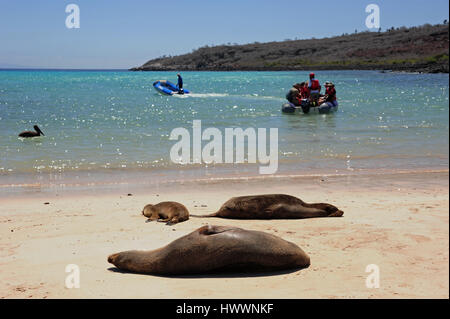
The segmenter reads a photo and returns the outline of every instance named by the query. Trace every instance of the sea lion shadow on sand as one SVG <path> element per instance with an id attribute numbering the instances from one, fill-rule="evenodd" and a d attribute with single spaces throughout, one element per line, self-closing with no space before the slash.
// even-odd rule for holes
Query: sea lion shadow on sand
<path id="1" fill-rule="evenodd" d="M 189 216 L 202 218 L 207 217 L 217 217 L 233 219 L 299 219 L 325 217 L 339 217 L 343 216 L 344 212 L 331 204 L 325 203 L 307 203 L 293 196 L 282 194 L 269 194 L 265 195 L 255 195 L 234 197 L 223 204 L 217 212 L 207 215 L 191 215 Z"/>
<path id="2" fill-rule="evenodd" d="M 247 272 L 243 271 L 239 272 L 233 271 L 228 271 L 220 272 L 219 270 L 207 273 L 199 274 L 175 275 L 162 275 L 152 274 L 152 276 L 159 277 L 167 278 L 186 279 L 191 279 L 214 278 L 237 278 L 260 277 L 265 277 L 283 275 L 294 273 L 301 269 L 288 269 L 286 270 L 273 271 L 261 272 Z M 138 273 L 120 269 L 116 267 L 108 267 L 107 270 L 115 273 L 148 276 L 148 274 L 142 273 Z M 308 269 L 308 266 L 304 267 Z"/>
<path id="3" fill-rule="evenodd" d="M 201 227 L 187 235 L 181 237 L 161 248 L 150 251 L 140 251 L 132 250 L 113 254 L 108 257 L 108 262 L 117 267 L 109 270 L 116 272 L 127 272 L 148 274 L 167 277 L 191 278 L 212 277 L 242 277 L 272 275 L 294 271 L 310 266 L 310 258 L 301 248 L 294 244 L 274 235 L 259 231 L 252 231 L 230 226 L 213 226 L 209 225 Z"/>

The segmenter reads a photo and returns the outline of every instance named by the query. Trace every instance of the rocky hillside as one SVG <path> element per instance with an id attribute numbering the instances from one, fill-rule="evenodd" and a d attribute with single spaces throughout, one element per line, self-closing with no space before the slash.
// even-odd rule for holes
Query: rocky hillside
<path id="1" fill-rule="evenodd" d="M 423 72 L 449 72 L 449 27 L 447 23 L 439 25 L 424 25 L 419 27 L 391 29 L 384 32 L 365 32 L 320 39 L 298 40 L 291 40 L 280 42 L 258 43 L 242 45 L 224 45 L 199 48 L 191 53 L 172 57 L 163 57 L 151 60 L 139 67 L 132 68 L 133 71 L 189 70 L 204 71 L 219 70 L 223 71 L 244 70 L 287 70 L 352 69 L 370 69 Z"/>

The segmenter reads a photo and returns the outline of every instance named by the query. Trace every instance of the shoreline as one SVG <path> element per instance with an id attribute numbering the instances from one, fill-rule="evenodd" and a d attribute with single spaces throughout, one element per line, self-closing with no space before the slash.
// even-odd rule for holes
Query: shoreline
<path id="1" fill-rule="evenodd" d="M 168 68 L 160 68 L 142 69 L 139 67 L 134 67 L 126 70 L 132 72 L 308 72 L 312 70 L 321 71 L 372 71 L 382 73 L 405 74 L 449 74 L 449 71 L 437 70 L 429 70 L 421 68 L 411 68 L 397 69 L 377 67 L 371 68 L 342 68 L 322 67 L 313 65 L 313 66 L 306 68 L 291 68 L 269 69 L 262 68 L 250 69 L 203 69 L 193 69 L 185 68 L 187 69 L 179 68 L 174 69 Z"/>
<path id="2" fill-rule="evenodd" d="M 1 198 L 0 230 L 4 235 L 0 240 L 2 271 L 0 275 L 0 298 L 257 298 L 448 298 L 448 228 L 449 222 L 448 205 L 448 172 L 435 173 L 384 175 L 285 178 L 262 181 L 241 179 L 213 181 L 209 183 L 182 183 L 164 187 L 113 190 L 91 189 L 84 192 L 67 191 L 54 194 L 30 193 L 20 197 Z M 105 259 L 109 254 L 130 249 L 151 250 L 162 246 L 208 223 L 218 225 L 228 225 L 271 233 L 300 246 L 311 258 L 310 268 L 283 274 L 272 273 L 249 276 L 240 274 L 164 277 L 115 272 Z M 191 214 L 204 215 L 215 211 L 227 200 L 234 196 L 265 193 L 284 193 L 299 197 L 307 202 L 328 202 L 344 210 L 344 217 L 295 220 L 234 220 L 215 218 L 206 219 L 191 217 L 188 221 L 170 226 L 160 223 L 146 223 L 140 212 L 144 204 L 172 200 L 185 204 Z M 69 264 L 79 265 L 81 274 L 81 286 L 78 290 L 65 288 L 65 267 Z M 378 264 L 381 274 L 380 289 L 365 288 L 367 264 Z"/>
<path id="3" fill-rule="evenodd" d="M 16 198 L 36 194 L 48 195 L 68 193 L 81 193 L 91 191 L 120 193 L 125 190 L 132 191 L 155 188 L 160 189 L 169 189 L 180 184 L 187 185 L 207 185 L 221 183 L 237 183 L 241 182 L 252 183 L 270 183 L 286 181 L 293 181 L 303 179 L 313 181 L 322 181 L 326 179 L 352 179 L 376 177 L 389 179 L 398 176 L 407 178 L 413 176 L 426 176 L 432 174 L 436 176 L 448 175 L 449 170 L 444 168 L 398 169 L 355 169 L 347 170 L 325 169 L 312 170 L 304 173 L 293 170 L 275 174 L 267 175 L 245 172 L 223 171 L 219 174 L 210 174 L 201 166 L 197 169 L 188 168 L 184 171 L 170 169 L 166 170 L 157 169 L 153 170 L 140 169 L 94 170 L 60 173 L 26 173 L 24 178 L 21 174 L 0 175 L 0 199 L 12 197 Z"/>
<path id="4" fill-rule="evenodd" d="M 322 71 L 371 71 L 383 73 L 404 74 L 449 74 L 449 72 L 442 71 L 434 72 L 428 72 L 421 69 L 417 69 L 413 68 L 409 69 L 398 69 L 398 70 L 387 68 L 322 68 L 317 66 L 313 66 L 309 68 L 295 69 L 217 69 L 208 70 L 202 69 L 175 69 L 181 72 L 294 72 L 315 70 Z M 0 68 L 0 71 L 50 71 L 73 72 L 175 72 L 171 69 L 141 69 L 137 68 L 121 69 L 77 69 L 53 68 L 55 69 L 47 68 Z"/>

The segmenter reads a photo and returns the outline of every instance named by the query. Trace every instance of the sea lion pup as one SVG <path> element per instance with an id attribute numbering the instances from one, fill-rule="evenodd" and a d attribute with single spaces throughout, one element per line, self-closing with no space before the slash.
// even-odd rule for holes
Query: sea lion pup
<path id="1" fill-rule="evenodd" d="M 160 275 L 179 275 L 226 272 L 262 272 L 304 268 L 310 266 L 310 258 L 300 247 L 279 237 L 264 232 L 247 230 L 230 226 L 216 226 L 208 225 L 197 229 L 193 232 L 174 241 L 164 247 L 151 251 L 126 251 L 110 255 L 107 260 L 119 269 L 131 272 Z"/>
<path id="2" fill-rule="evenodd" d="M 161 202 L 155 205 L 149 204 L 143 208 L 142 213 L 145 217 L 149 217 L 147 221 L 152 221 L 157 220 L 161 222 L 165 222 L 170 225 L 185 221 L 189 219 L 189 212 L 185 206 L 177 202 L 168 201 L 166 202 Z"/>
<path id="3" fill-rule="evenodd" d="M 209 215 L 190 215 L 196 217 L 218 217 L 234 219 L 296 219 L 320 217 L 340 217 L 345 213 L 334 206 L 326 203 L 316 203 L 308 204 L 293 196 L 282 194 L 271 194 L 267 195 L 259 195 L 234 197 L 223 204 L 217 212 Z"/>

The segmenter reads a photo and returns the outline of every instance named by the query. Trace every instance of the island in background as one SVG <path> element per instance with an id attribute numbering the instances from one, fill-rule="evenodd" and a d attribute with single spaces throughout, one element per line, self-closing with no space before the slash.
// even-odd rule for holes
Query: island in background
<path id="1" fill-rule="evenodd" d="M 192 53 L 169 57 L 165 56 L 151 60 L 139 67 L 130 68 L 134 71 L 257 71 L 308 70 L 383 70 L 437 73 L 449 73 L 449 27 L 446 20 L 443 24 L 412 27 L 391 28 L 384 32 L 363 32 L 321 39 L 295 40 L 288 40 L 280 42 L 256 43 L 241 45 L 220 45 L 211 47 L 207 46 L 196 49 Z"/>

